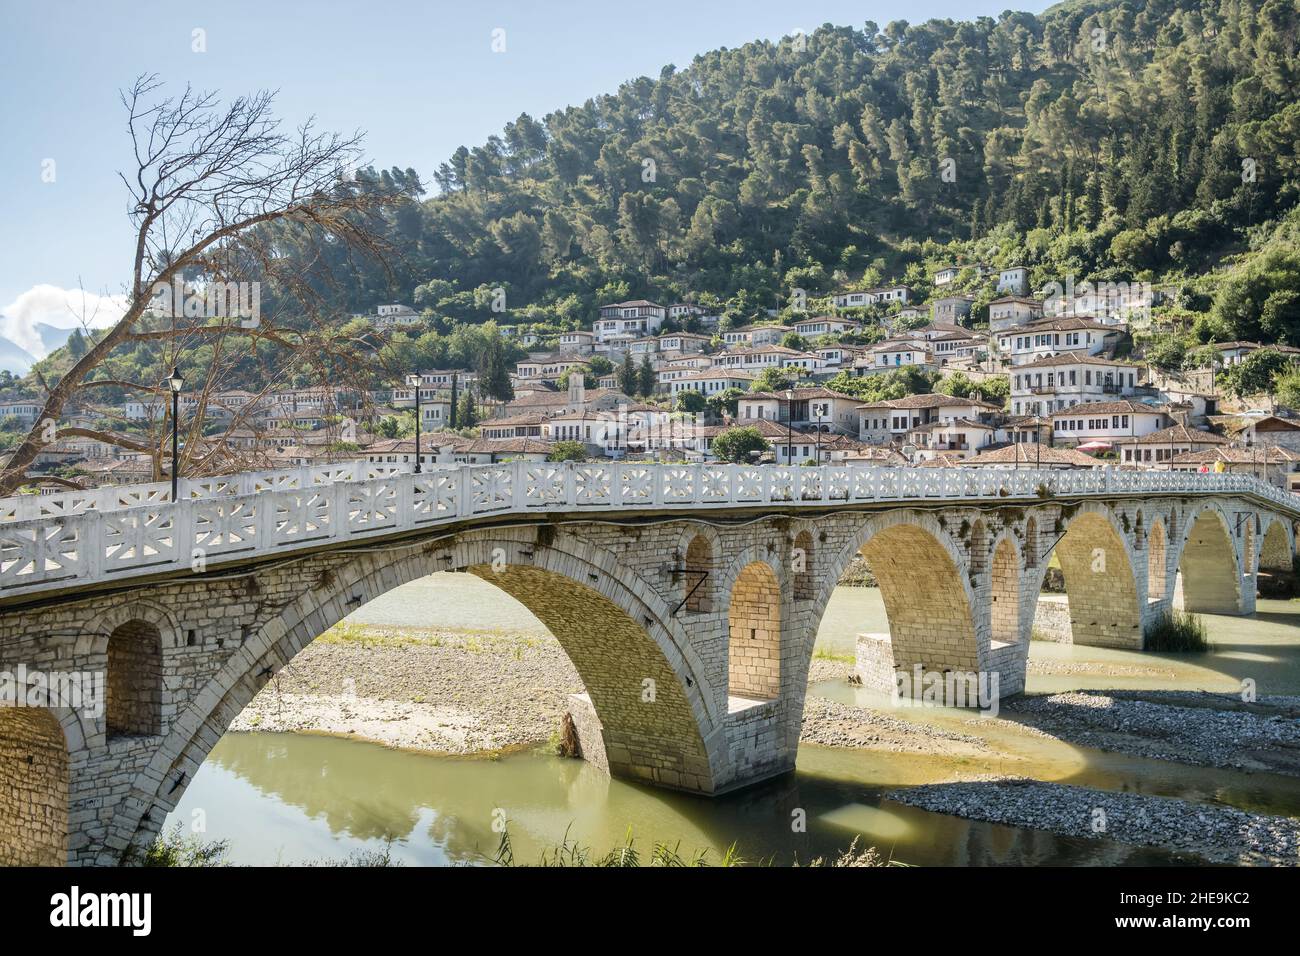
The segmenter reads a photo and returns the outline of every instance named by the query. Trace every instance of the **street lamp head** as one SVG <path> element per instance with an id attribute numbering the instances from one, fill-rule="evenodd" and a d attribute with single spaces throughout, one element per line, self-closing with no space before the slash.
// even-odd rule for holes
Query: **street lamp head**
<path id="1" fill-rule="evenodd" d="M 178 367 L 174 366 L 171 374 L 167 380 L 170 389 L 172 393 L 178 395 L 181 391 L 183 387 L 184 381 L 179 372 Z"/>
<path id="2" fill-rule="evenodd" d="M 421 377 L 417 374 L 411 374 L 406 377 L 406 384 L 417 388 L 421 383 Z"/>

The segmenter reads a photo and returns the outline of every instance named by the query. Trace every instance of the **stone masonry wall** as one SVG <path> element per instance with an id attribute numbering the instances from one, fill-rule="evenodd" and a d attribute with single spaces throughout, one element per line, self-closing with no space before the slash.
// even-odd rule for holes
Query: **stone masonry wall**
<path id="1" fill-rule="evenodd" d="M 61 865 L 66 861 L 68 837 L 68 756 L 62 730 L 57 720 L 46 709 L 26 707 L 0 708 L 0 866 L 42 866 Z"/>

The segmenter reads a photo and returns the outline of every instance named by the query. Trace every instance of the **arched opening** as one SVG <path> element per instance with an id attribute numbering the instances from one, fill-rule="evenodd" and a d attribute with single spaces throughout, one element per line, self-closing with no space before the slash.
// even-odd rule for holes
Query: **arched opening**
<path id="1" fill-rule="evenodd" d="M 1168 543 L 1163 521 L 1156 519 L 1152 524 L 1147 543 L 1147 560 L 1148 564 L 1147 585 L 1148 602 L 1161 601 L 1166 597 L 1167 577 L 1167 561 Z"/>
<path id="2" fill-rule="evenodd" d="M 732 587 L 729 606 L 728 693 L 730 697 L 761 701 L 776 699 L 780 691 L 780 615 L 779 584 L 771 567 L 763 562 L 752 562 L 743 569 Z"/>
<path id="3" fill-rule="evenodd" d="M 1274 520 L 1269 523 L 1261 542 L 1259 564 L 1260 569 L 1289 571 L 1293 570 L 1293 558 L 1291 546 L 1288 538 L 1285 524 L 1279 520 Z"/>
<path id="4" fill-rule="evenodd" d="M 279 638 L 242 672 L 221 671 L 181 716 L 196 727 L 176 754 L 178 766 L 201 766 L 217 743 L 258 748 L 258 741 L 228 739 L 232 721 L 243 731 L 296 730 L 301 722 L 285 703 L 284 723 L 273 725 L 283 695 L 311 696 L 309 723 L 328 727 L 332 714 L 347 720 L 338 733 L 409 749 L 441 753 L 494 751 L 546 740 L 567 712 L 565 743 L 576 737 L 581 756 L 610 775 L 695 793 L 710 793 L 731 782 L 726 750 L 704 743 L 717 740 L 724 715 L 715 712 L 714 673 L 696 654 L 673 612 L 674 594 L 658 595 L 612 553 L 559 533 L 553 536 L 468 536 L 445 549 L 398 552 L 383 564 L 362 559 L 340 564 L 312 600 L 288 605 L 273 622 Z M 381 652 L 392 629 L 426 631 L 426 635 L 402 636 L 401 654 L 415 656 L 417 666 L 398 670 L 368 665 L 371 648 Z M 137 846 L 152 838 L 163 824 L 162 814 L 127 816 L 113 818 L 113 833 Z M 152 794 L 155 806 L 173 813 L 198 775 L 171 772 Z M 396 827 L 415 825 L 401 814 Z M 597 785 L 597 779 L 583 770 L 582 779 Z M 211 837 L 231 836 L 217 828 Z"/>
<path id="5" fill-rule="evenodd" d="M 701 534 L 692 538 L 687 548 L 683 586 L 683 595 L 686 610 L 695 613 L 707 613 L 713 610 L 712 594 L 713 556 L 709 540 Z"/>
<path id="6" fill-rule="evenodd" d="M 876 683 L 892 688 L 899 671 L 911 675 L 917 664 L 924 671 L 957 671 L 975 673 L 979 671 L 978 650 L 969 601 L 962 577 L 948 551 L 931 532 L 917 524 L 894 524 L 873 533 L 860 550 L 879 586 L 889 625 L 889 635 L 866 635 L 862 638 L 882 645 L 879 673 L 873 676 Z M 863 644 L 859 641 L 859 661 L 864 661 Z"/>
<path id="7" fill-rule="evenodd" d="M 816 595 L 816 586 L 814 572 L 814 547 L 812 534 L 805 529 L 796 536 L 792 553 L 793 593 L 795 600 L 812 600 Z"/>
<path id="8" fill-rule="evenodd" d="M 1143 640 L 1135 577 L 1123 538 L 1113 523 L 1098 512 L 1084 511 L 1071 519 L 1054 551 L 1061 566 L 1067 598 L 1071 639 L 1074 644 L 1140 649 Z"/>
<path id="9" fill-rule="evenodd" d="M 599 590 L 543 568 L 512 564 L 499 571 L 488 565 L 470 566 L 469 573 L 500 588 L 527 608 L 557 640 L 578 673 L 600 726 L 608 769 L 615 775 L 636 778 L 699 791 L 711 790 L 712 780 L 699 725 L 680 679 L 648 631 L 654 619 L 635 621 L 625 610 Z"/>
<path id="10" fill-rule="evenodd" d="M 1201 510 L 1188 529 L 1178 569 L 1178 583 L 1174 598 L 1184 610 L 1195 612 L 1235 614 L 1240 610 L 1241 578 L 1233 542 L 1224 518 L 1214 509 Z"/>
<path id="11" fill-rule="evenodd" d="M 161 636 L 157 627 L 149 622 L 134 620 L 122 624 L 111 632 L 108 642 L 105 718 L 109 737 L 124 735 L 155 735 L 161 733 Z"/>
<path id="12" fill-rule="evenodd" d="M 68 757 L 64 733 L 58 721 L 51 712 L 43 708 L 7 707 L 0 711 L 0 866 L 60 866 L 66 864 L 68 849 L 68 803 L 69 781 Z"/>
<path id="13" fill-rule="evenodd" d="M 1002 538 L 993 553 L 991 564 L 991 581 L 990 638 L 995 645 L 1014 644 L 1019 638 L 1019 612 L 1020 570 L 1015 546 L 1009 538 Z"/>

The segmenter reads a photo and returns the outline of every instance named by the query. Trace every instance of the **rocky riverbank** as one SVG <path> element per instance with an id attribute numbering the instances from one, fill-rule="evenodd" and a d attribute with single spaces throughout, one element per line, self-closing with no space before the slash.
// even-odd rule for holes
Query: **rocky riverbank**
<path id="1" fill-rule="evenodd" d="M 927 785 L 891 791 L 886 795 L 897 802 L 935 812 L 1003 824 L 1044 830 L 1072 837 L 1115 840 L 1129 845 L 1150 846 L 1198 856 L 1216 863 L 1295 866 L 1300 858 L 1300 820 L 1250 813 L 1233 808 L 1194 803 L 1177 799 L 1107 791 L 1007 777 L 993 777 L 977 781 Z"/>
<path id="2" fill-rule="evenodd" d="M 1002 702 L 1002 717 L 1023 723 L 1071 744 L 1194 765 L 1269 772 L 1300 776 L 1300 697 L 1267 697 L 1248 704 L 1231 695 L 1204 692 L 1076 692 L 1020 698 Z"/>
<path id="3" fill-rule="evenodd" d="M 487 752 L 548 740 L 556 730 L 569 694 L 581 691 L 583 682 L 554 638 L 508 632 L 461 632 L 339 625 L 306 648 L 261 691 L 230 727 L 235 731 L 310 732 L 351 736 L 395 747 L 456 754 Z"/>

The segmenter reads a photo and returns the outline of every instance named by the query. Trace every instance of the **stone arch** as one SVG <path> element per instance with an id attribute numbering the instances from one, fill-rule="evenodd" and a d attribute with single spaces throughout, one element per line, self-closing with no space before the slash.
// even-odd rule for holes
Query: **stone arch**
<path id="1" fill-rule="evenodd" d="M 697 533 L 691 537 L 684 551 L 684 570 L 682 586 L 682 598 L 685 610 L 694 613 L 710 613 L 713 609 L 714 578 L 717 573 L 715 542 L 703 534 Z"/>
<path id="2" fill-rule="evenodd" d="M 1002 535 L 994 544 L 989 562 L 990 580 L 990 642 L 1003 645 L 1017 643 L 1020 638 L 1020 598 L 1021 582 L 1020 557 L 1015 544 L 1010 535 Z"/>
<path id="3" fill-rule="evenodd" d="M 726 786 L 735 774 L 726 748 L 725 713 L 718 711 L 706 668 L 668 602 L 609 551 L 562 533 L 543 544 L 537 528 L 467 533 L 441 547 L 419 542 L 398 552 L 363 554 L 332 570 L 328 583 L 305 593 L 245 641 L 172 724 L 140 779 L 150 789 L 136 791 L 112 820 L 110 834 L 131 845 L 150 837 L 179 800 L 212 746 L 270 677 L 320 634 L 366 602 L 409 581 L 439 571 L 469 571 L 512 594 L 552 629 L 583 679 L 600 723 L 610 772 L 673 788 L 709 793 Z M 506 553 L 506 570 L 492 572 L 494 551 Z M 117 851 L 105 849 L 95 862 L 108 865 L 117 861 Z M 560 598 L 576 596 L 580 611 Z"/>
<path id="4" fill-rule="evenodd" d="M 812 600 L 816 593 L 816 578 L 815 545 L 811 530 L 805 528 L 795 536 L 792 555 L 793 583 L 793 596 L 795 600 L 804 601 Z"/>
<path id="5" fill-rule="evenodd" d="M 68 861 L 69 750 L 63 727 L 58 717 L 49 708 L 25 707 L 0 707 L 0 866 L 61 866 Z"/>
<path id="6" fill-rule="evenodd" d="M 1063 514 L 1057 526 L 1060 538 L 1052 548 L 1062 568 L 1069 610 L 1073 644 L 1141 649 L 1143 641 L 1143 619 L 1128 538 L 1111 509 L 1099 503 L 1088 502 L 1080 505 L 1068 517 Z M 1044 554 L 1044 572 L 1048 562 Z"/>
<path id="7" fill-rule="evenodd" d="M 1196 612 L 1234 614 L 1240 612 L 1242 592 L 1238 558 L 1229 520 L 1217 507 L 1206 505 L 1189 515 L 1178 555 L 1178 583 L 1175 596 L 1184 610 Z"/>
<path id="8" fill-rule="evenodd" d="M 106 649 L 105 726 L 108 737 L 132 735 L 156 735 L 162 733 L 162 636 L 158 627 L 150 621 L 133 618 L 116 626 L 109 635 Z"/>
<path id="9" fill-rule="evenodd" d="M 1288 522 L 1276 517 L 1270 517 L 1259 542 L 1259 554 L 1257 565 L 1259 569 L 1292 571 L 1294 562 L 1294 551 Z"/>
<path id="10" fill-rule="evenodd" d="M 1147 539 L 1147 599 L 1149 603 L 1162 601 L 1166 598 L 1168 583 L 1168 559 L 1169 543 L 1164 521 L 1157 517 L 1152 520 Z"/>
<path id="11" fill-rule="evenodd" d="M 880 589 L 890 627 L 889 635 L 864 635 L 864 640 L 873 641 L 876 649 L 865 657 L 859 643 L 859 675 L 875 689 L 891 691 L 896 687 L 895 674 L 901 670 L 910 674 L 918 663 L 925 671 L 980 671 L 980 657 L 967 560 L 943 525 L 928 513 L 900 509 L 871 517 L 856 530 L 832 563 L 827 561 L 825 574 L 808 628 L 814 634 L 837 581 L 854 558 L 860 554 L 869 564 Z M 810 656 L 812 644 L 809 640 L 806 651 Z"/>
<path id="12" fill-rule="evenodd" d="M 745 565 L 731 585 L 728 612 L 728 697 L 752 700 L 774 700 L 780 696 L 781 668 L 781 621 L 780 586 L 775 573 L 766 561 L 756 560 Z"/>

